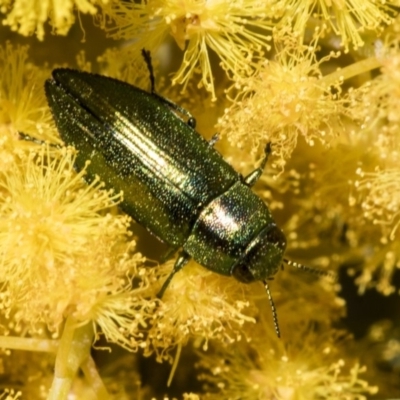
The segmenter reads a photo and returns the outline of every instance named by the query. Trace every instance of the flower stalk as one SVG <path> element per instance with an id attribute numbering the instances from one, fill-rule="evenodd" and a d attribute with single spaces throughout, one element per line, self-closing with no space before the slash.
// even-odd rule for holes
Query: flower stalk
<path id="1" fill-rule="evenodd" d="M 94 337 L 93 325 L 89 323 L 82 326 L 77 325 L 77 321 L 70 317 L 66 320 L 60 340 L 56 356 L 54 377 L 47 400 L 62 400 L 67 399 L 73 383 L 79 369 L 84 361 L 90 357 L 90 352 Z"/>

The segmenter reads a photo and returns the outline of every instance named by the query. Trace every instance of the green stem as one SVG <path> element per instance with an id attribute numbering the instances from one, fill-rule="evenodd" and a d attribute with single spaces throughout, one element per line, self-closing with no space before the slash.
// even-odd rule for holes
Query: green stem
<path id="1" fill-rule="evenodd" d="M 78 326 L 75 320 L 70 316 L 66 321 L 56 357 L 55 370 L 54 378 L 52 384 L 47 400 L 66 400 L 69 393 L 74 379 L 81 365 L 86 358 L 90 356 L 90 351 L 94 334 L 91 322 L 83 326 Z"/>
<path id="2" fill-rule="evenodd" d="M 334 82 L 343 81 L 349 79 L 353 77 L 380 67 L 383 65 L 376 57 L 371 57 L 366 59 L 359 61 L 348 66 L 340 69 L 323 77 L 323 81 L 328 85 L 336 83 Z"/>
<path id="3" fill-rule="evenodd" d="M 8 336 L 0 336 L 0 348 L 19 350 L 32 351 L 54 353 L 57 351 L 59 344 L 58 340 L 39 339 Z"/>
<path id="4" fill-rule="evenodd" d="M 88 357 L 82 362 L 81 369 L 86 379 L 90 386 L 96 394 L 96 400 L 109 400 L 110 398 L 109 394 L 107 391 L 99 374 L 96 366 L 92 358 L 93 357 Z"/>

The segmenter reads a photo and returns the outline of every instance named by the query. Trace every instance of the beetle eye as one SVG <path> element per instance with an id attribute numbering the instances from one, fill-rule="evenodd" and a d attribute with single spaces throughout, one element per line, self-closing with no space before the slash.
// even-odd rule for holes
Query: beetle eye
<path id="1" fill-rule="evenodd" d="M 245 283 L 249 283 L 254 281 L 255 280 L 253 275 L 246 264 L 245 264 L 240 263 L 236 265 L 232 271 L 232 275 L 239 281 Z"/>

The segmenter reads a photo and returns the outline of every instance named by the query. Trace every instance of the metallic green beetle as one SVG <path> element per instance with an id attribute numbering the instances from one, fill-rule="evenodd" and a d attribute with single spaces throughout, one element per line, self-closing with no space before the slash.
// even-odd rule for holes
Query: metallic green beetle
<path id="1" fill-rule="evenodd" d="M 118 80 L 98 75 L 67 69 L 57 69 L 52 72 L 53 79 L 46 81 L 45 92 L 62 140 L 77 149 L 76 168 L 80 171 L 90 159 L 85 180 L 92 181 L 97 174 L 108 188 L 116 192 L 123 191 L 123 201 L 119 207 L 174 250 L 182 249 L 172 271 L 159 293 L 161 298 L 172 278 L 191 258 L 208 269 L 220 274 L 234 277 L 241 282 L 263 281 L 268 291 L 278 335 L 277 318 L 266 280 L 276 273 L 282 262 L 286 244 L 285 236 L 275 223 L 267 206 L 251 189 L 263 172 L 271 146 L 266 146 L 266 153 L 261 165 L 245 178 L 237 173 L 206 140 L 195 131 L 195 121 L 192 117 L 186 122 L 174 111 L 188 112 L 154 93 L 154 80 L 151 68 L 152 89 L 150 93 Z"/>

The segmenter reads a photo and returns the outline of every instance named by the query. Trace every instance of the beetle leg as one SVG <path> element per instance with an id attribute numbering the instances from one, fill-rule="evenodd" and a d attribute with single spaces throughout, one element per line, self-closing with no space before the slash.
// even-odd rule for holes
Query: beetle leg
<path id="1" fill-rule="evenodd" d="M 47 142 L 33 137 L 29 135 L 22 132 L 18 132 L 18 133 L 20 140 L 23 140 L 32 142 L 39 145 L 43 145 L 47 143 Z M 49 146 L 59 148 L 61 148 L 61 146 L 57 144 L 49 143 Z"/>
<path id="2" fill-rule="evenodd" d="M 209 146 L 211 147 L 215 147 L 213 146 L 218 142 L 220 138 L 218 133 L 215 133 L 212 137 L 209 142 Z"/>
<path id="3" fill-rule="evenodd" d="M 151 86 L 151 90 L 150 91 L 152 95 L 156 97 L 162 102 L 172 109 L 188 117 L 187 123 L 193 130 L 196 126 L 196 120 L 191 113 L 182 107 L 168 99 L 156 93 L 155 88 L 155 80 L 150 51 L 146 50 L 147 49 L 142 49 L 142 55 L 148 68 Z"/>
<path id="4" fill-rule="evenodd" d="M 164 103 L 173 110 L 187 117 L 189 118 L 186 122 L 191 128 L 195 129 L 196 125 L 196 120 L 189 111 L 170 100 L 156 93 L 151 93 L 156 97 L 160 100 L 160 101 Z"/>
<path id="5" fill-rule="evenodd" d="M 264 157 L 261 161 L 260 166 L 244 178 L 244 183 L 250 187 L 254 185 L 258 180 L 261 176 L 267 163 L 269 155 L 270 155 L 271 151 L 271 145 L 272 144 L 268 143 L 265 148 L 265 153 Z"/>
<path id="6" fill-rule="evenodd" d="M 175 263 L 175 264 L 172 271 L 163 284 L 162 288 L 161 289 L 157 295 L 158 298 L 161 299 L 165 291 L 166 290 L 175 274 L 181 270 L 187 263 L 190 259 L 190 256 L 184 252 L 182 252 Z"/>
<path id="7" fill-rule="evenodd" d="M 18 133 L 20 140 L 30 141 L 31 142 L 41 145 L 45 144 L 45 141 L 40 140 L 33 137 L 22 132 L 18 132 Z"/>
<path id="8" fill-rule="evenodd" d="M 161 256 L 161 263 L 163 263 L 170 259 L 176 252 L 177 251 L 177 247 L 169 247 L 166 252 Z"/>

